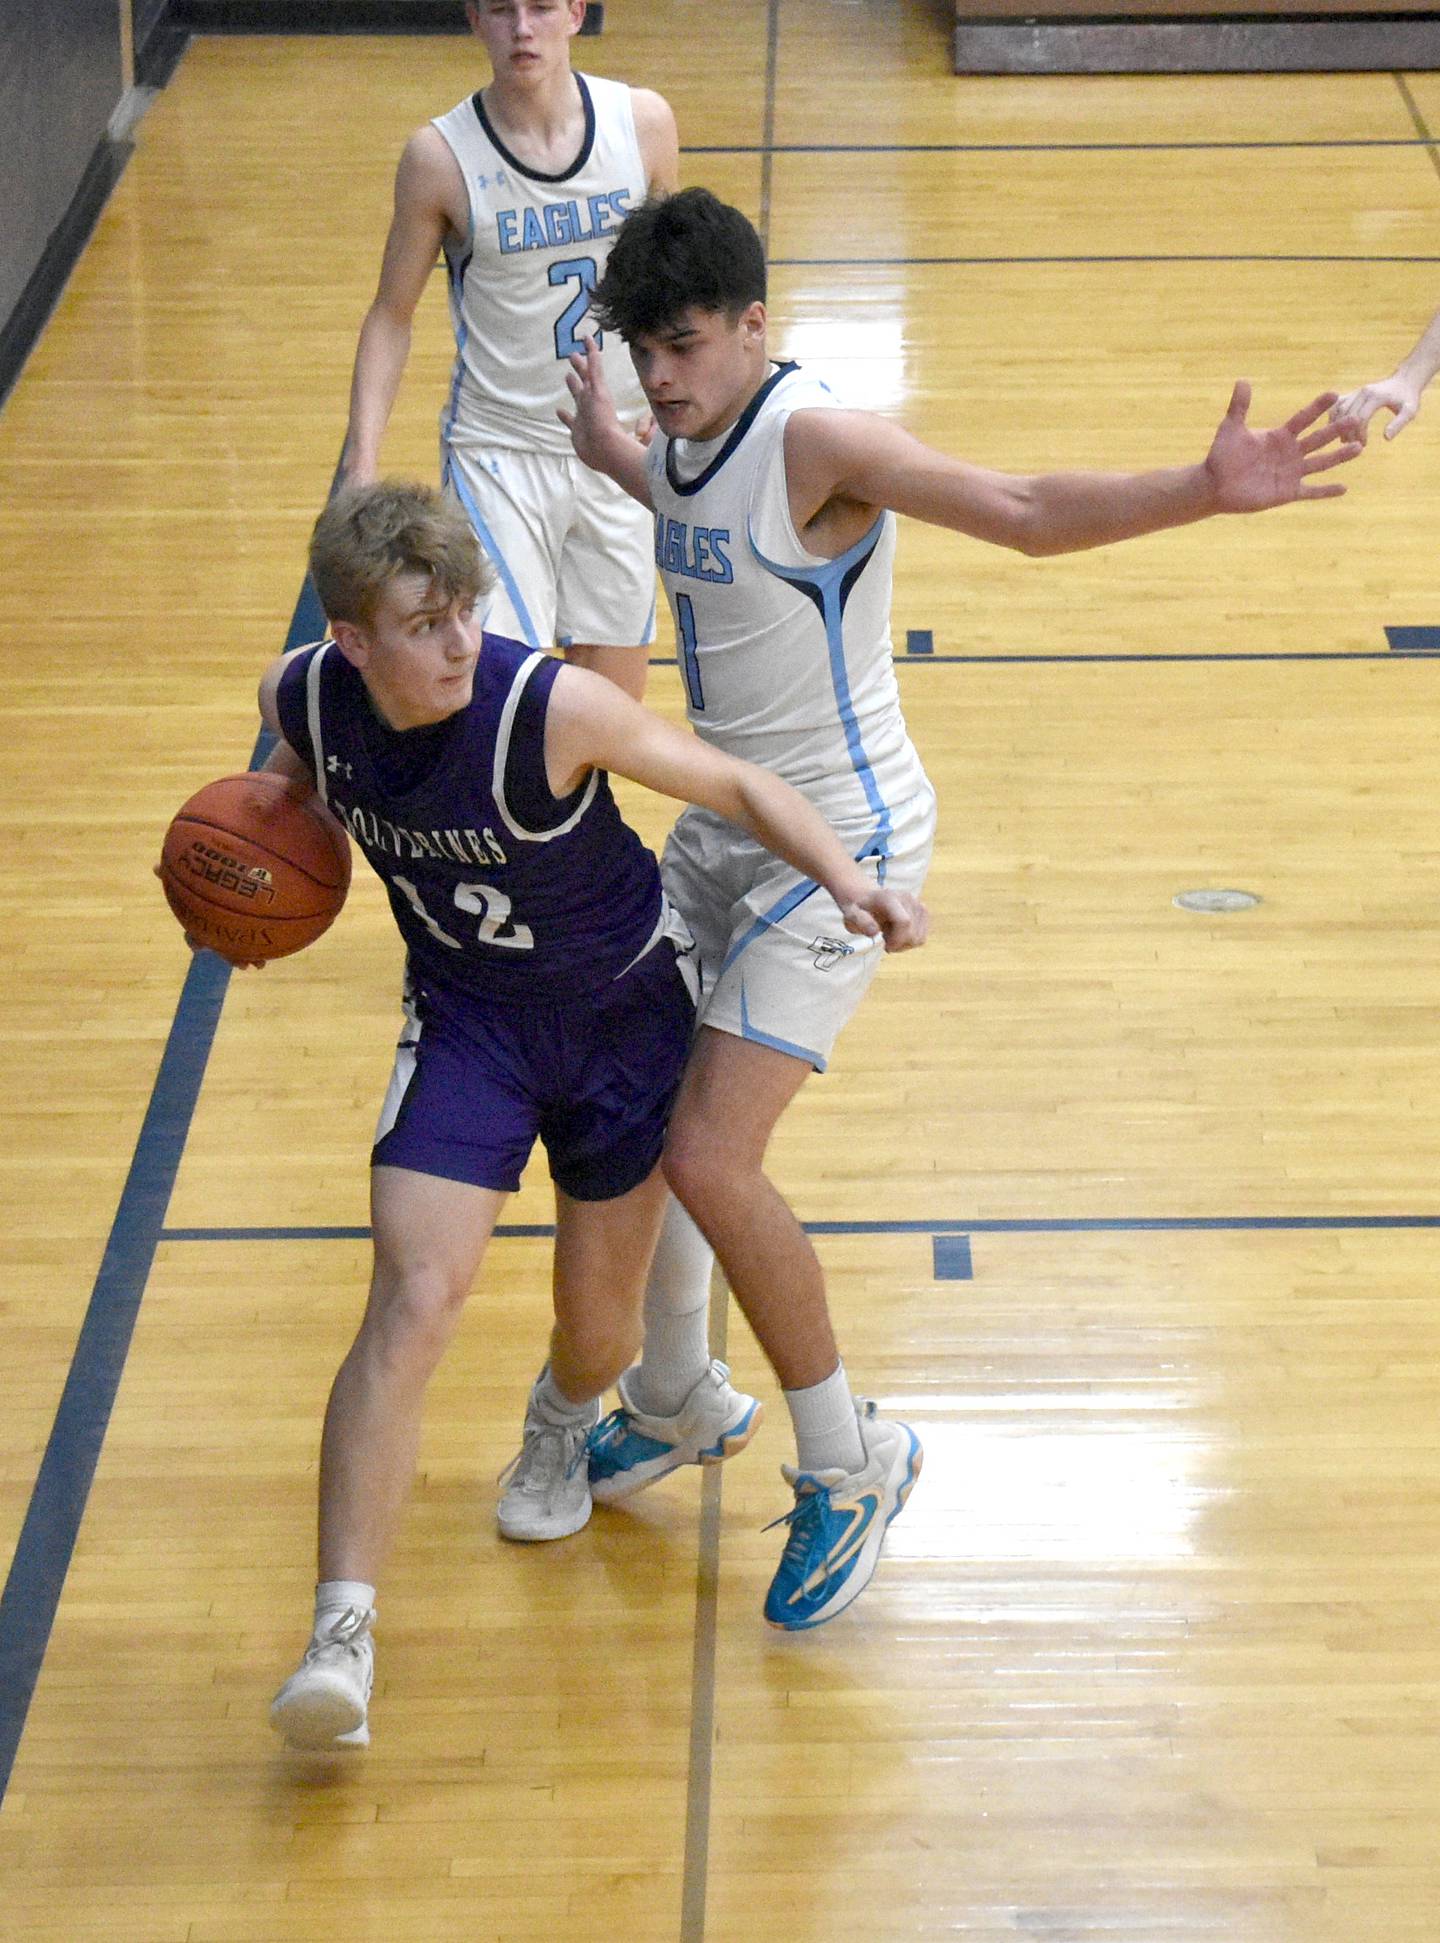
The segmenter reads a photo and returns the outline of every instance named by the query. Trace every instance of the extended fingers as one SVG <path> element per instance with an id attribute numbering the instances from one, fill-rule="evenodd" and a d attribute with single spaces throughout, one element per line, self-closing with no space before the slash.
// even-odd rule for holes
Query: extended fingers
<path id="1" fill-rule="evenodd" d="M 1334 450 L 1313 454 L 1305 458 L 1300 468 L 1303 477 L 1352 461 L 1364 450 L 1364 442 L 1352 436 L 1345 443 Z"/>
<path id="2" fill-rule="evenodd" d="M 1295 412 L 1285 423 L 1285 429 L 1297 437 L 1304 432 L 1337 403 L 1338 394 L 1330 391 L 1321 394 L 1308 405 Z"/>
<path id="3" fill-rule="evenodd" d="M 1300 451 L 1307 456 L 1336 440 L 1364 445 L 1363 426 L 1354 417 L 1332 417 L 1329 422 L 1313 431 L 1298 441 Z"/>

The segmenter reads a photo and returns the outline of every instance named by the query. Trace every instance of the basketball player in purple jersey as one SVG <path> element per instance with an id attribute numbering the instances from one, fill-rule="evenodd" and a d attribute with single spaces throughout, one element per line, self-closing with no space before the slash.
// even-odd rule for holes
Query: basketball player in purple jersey
<path id="1" fill-rule="evenodd" d="M 1337 495 L 1345 488 L 1309 479 L 1359 452 L 1353 422 L 1312 429 L 1336 399 L 1327 393 L 1269 432 L 1247 427 L 1248 385 L 1238 385 L 1206 459 L 1197 465 L 1136 474 L 1052 473 L 1030 479 L 977 468 L 938 452 L 874 413 L 844 410 L 820 381 L 768 352 L 764 250 L 748 219 L 701 188 L 648 204 L 624 224 L 595 297 L 597 318 L 628 341 L 659 431 L 646 451 L 625 437 L 608 402 L 599 358 L 577 354 L 568 422 L 579 454 L 625 487 L 654 517 L 657 562 L 675 613 L 689 718 L 698 736 L 793 780 L 877 880 L 918 892 L 929 856 L 935 800 L 901 718 L 889 626 L 895 511 L 1033 555 L 1072 552 L 1207 518 Z M 834 1618 L 863 1590 L 921 1461 L 915 1433 L 851 1397 L 813 1247 L 762 1169 L 773 1128 L 863 996 L 878 957 L 844 932 L 825 897 L 701 809 L 682 813 L 662 857 L 663 882 L 696 939 L 702 982 L 699 1037 L 672 1117 L 664 1165 L 673 1187 L 709 1240 L 783 1388 L 797 1437 L 789 1536 L 764 1606 L 774 1625 L 801 1630 Z M 592 1494 L 611 1501 L 653 1482 L 706 1446 L 705 1411 L 672 1416 L 649 1400 L 652 1321 L 648 1297 L 644 1357 L 620 1382 L 620 1405 L 591 1442 Z M 693 1298 L 663 1336 L 669 1361 L 704 1357 L 703 1312 Z"/>
<path id="2" fill-rule="evenodd" d="M 649 518 L 621 488 L 577 460 L 555 412 L 566 403 L 567 359 L 593 330 L 589 299 L 625 212 L 678 183 L 678 140 L 673 114 L 659 94 L 573 71 L 570 45 L 585 16 L 582 0 L 473 0 L 465 11 L 492 64 L 491 83 L 413 135 L 402 154 L 377 294 L 363 324 L 355 364 L 343 470 L 354 484 L 377 477 L 381 442 L 409 353 L 413 314 L 440 252 L 444 252 L 456 353 L 451 386 L 441 415 L 441 475 L 447 492 L 462 506 L 496 572 L 485 624 L 491 631 L 541 647 L 557 644 L 568 660 L 605 674 L 637 699 L 643 694 L 655 626 L 656 582 Z M 698 1412 L 731 1428 L 755 1410 L 754 1400 L 731 1388 L 724 1364 L 693 1355 L 690 1304 L 708 1308 L 708 1252 L 690 1223 L 673 1210 L 664 1222 L 647 1298 L 648 1374 L 653 1407 Z M 648 411 L 628 352 L 619 337 L 597 340 L 620 416 L 635 431 L 649 431 Z"/>
<path id="3" fill-rule="evenodd" d="M 521 1447 L 498 1511 L 502 1533 L 514 1539 L 556 1538 L 579 1529 L 591 1514 L 585 1450 L 601 1396 L 635 1354 L 641 1292 L 666 1192 L 658 1166 L 667 1115 L 692 1040 L 693 1006 L 655 860 L 617 814 L 606 770 L 725 816 L 827 888 L 854 933 L 898 951 L 923 942 L 926 918 L 918 898 L 875 886 L 802 796 L 766 771 L 723 755 L 643 709 L 608 680 L 481 629 L 474 612 L 486 573 L 472 530 L 453 506 L 425 488 L 380 484 L 341 492 L 316 522 L 310 566 L 335 639 L 282 657 L 261 682 L 261 714 L 281 738 L 269 766 L 313 788 L 383 880 L 407 950 L 406 1020 L 372 1155 L 373 1272 L 365 1318 L 330 1392 L 320 1458 L 319 1571 L 313 1635 L 301 1666 L 275 1697 L 271 1720 L 290 1744 L 315 1748 L 367 1745 L 375 1587 L 414 1470 L 424 1389 L 453 1331 L 497 1219 L 538 1137 L 545 1144 L 557 1196 L 553 1320 L 550 1359 L 530 1395 Z M 738 1444 L 753 1430 L 753 1415 L 730 1430 Z"/>
<path id="4" fill-rule="evenodd" d="M 555 412 L 566 400 L 567 360 L 593 330 L 589 299 L 626 211 L 678 183 L 678 140 L 673 113 L 659 94 L 572 70 L 571 42 L 584 20 L 584 0 L 470 0 L 465 12 L 493 67 L 489 84 L 413 134 L 402 153 L 377 293 L 360 331 L 342 468 L 348 483 L 364 483 L 378 476 L 380 445 L 408 356 L 415 309 L 440 253 L 445 259 L 457 355 L 441 419 L 441 479 L 469 517 L 497 576 L 484 624 L 536 648 L 560 644 L 567 658 L 605 673 L 638 697 L 642 693 L 655 622 L 655 577 L 647 517 L 617 486 L 577 462 Z M 614 337 L 600 344 L 613 397 L 632 426 L 649 418 L 628 351 Z"/>

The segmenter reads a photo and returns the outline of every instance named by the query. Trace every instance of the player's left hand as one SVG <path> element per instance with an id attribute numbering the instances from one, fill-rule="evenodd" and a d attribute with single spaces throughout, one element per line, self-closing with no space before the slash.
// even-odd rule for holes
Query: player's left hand
<path id="1" fill-rule="evenodd" d="M 846 929 L 859 935 L 882 938 L 887 952 L 897 952 L 919 947 L 927 940 L 929 917 L 925 905 L 915 893 L 875 887 L 856 899 L 839 907 Z"/>
<path id="2" fill-rule="evenodd" d="M 1204 464 L 1216 498 L 1216 512 L 1252 512 L 1297 501 L 1341 496 L 1347 488 L 1341 483 L 1312 486 L 1304 483 L 1310 476 L 1353 460 L 1364 448 L 1354 421 L 1342 420 L 1311 430 L 1338 401 L 1336 392 L 1323 393 L 1280 426 L 1263 432 L 1250 429 L 1245 421 L 1252 395 L 1249 381 L 1238 380 L 1226 415 L 1218 428 Z"/>

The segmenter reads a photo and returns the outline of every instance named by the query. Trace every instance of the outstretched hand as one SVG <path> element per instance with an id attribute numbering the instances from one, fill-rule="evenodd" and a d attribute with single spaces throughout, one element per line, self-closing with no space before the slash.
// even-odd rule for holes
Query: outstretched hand
<path id="1" fill-rule="evenodd" d="M 883 938 L 886 952 L 896 952 L 916 948 L 924 943 L 928 934 L 928 911 L 918 896 L 911 892 L 896 891 L 877 886 L 870 889 L 863 895 L 839 907 L 846 929 L 859 935 Z"/>
<path id="2" fill-rule="evenodd" d="M 1370 419 L 1383 409 L 1394 415 L 1383 433 L 1387 441 L 1392 440 L 1416 417 L 1420 408 L 1422 386 L 1397 376 L 1385 380 L 1366 385 L 1339 398 L 1332 410 L 1332 419 L 1352 419 L 1356 428 L 1355 434 L 1362 444 L 1366 442 Z"/>
<path id="3" fill-rule="evenodd" d="M 1219 512 L 1252 512 L 1296 501 L 1337 497 L 1346 491 L 1344 484 L 1308 485 L 1304 482 L 1312 475 L 1354 460 L 1364 448 L 1355 423 L 1348 418 L 1311 430 L 1337 402 L 1337 393 L 1323 393 L 1277 428 L 1256 432 L 1245 423 L 1252 392 L 1247 380 L 1236 382 L 1227 413 L 1217 430 L 1205 463 Z"/>

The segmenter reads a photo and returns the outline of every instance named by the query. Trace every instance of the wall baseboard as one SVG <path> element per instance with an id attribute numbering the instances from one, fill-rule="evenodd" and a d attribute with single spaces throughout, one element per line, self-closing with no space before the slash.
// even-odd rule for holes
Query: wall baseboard
<path id="1" fill-rule="evenodd" d="M 1350 16 L 1321 15 L 1281 20 L 1255 17 L 1119 20 L 1112 16 L 1046 18 L 1038 0 L 1034 17 L 1010 22 L 958 18 L 954 34 L 954 69 L 965 74 L 1037 74 L 1392 71 L 1440 69 L 1440 10 L 1431 15 Z"/>

